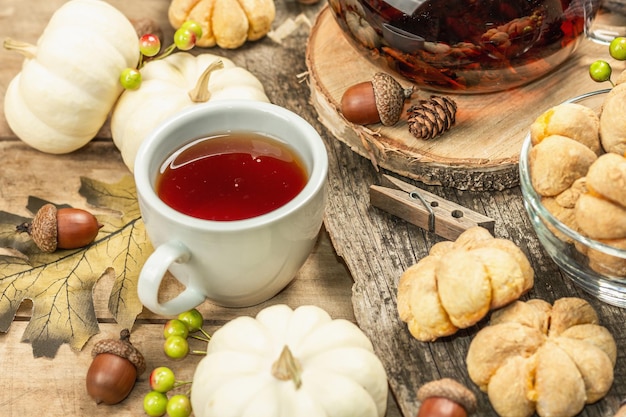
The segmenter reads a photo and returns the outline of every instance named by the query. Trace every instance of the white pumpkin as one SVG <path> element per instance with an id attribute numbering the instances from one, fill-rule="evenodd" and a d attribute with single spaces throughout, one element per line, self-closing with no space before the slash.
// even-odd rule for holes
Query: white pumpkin
<path id="1" fill-rule="evenodd" d="M 327 312 L 316 306 L 302 306 L 293 310 L 285 305 L 275 305 L 261 310 L 255 318 L 243 316 L 231 321 L 215 332 L 208 344 L 208 353 L 198 364 L 192 383 L 191 402 L 196 417 L 382 417 L 386 411 L 388 391 L 387 377 L 381 362 L 374 353 L 370 340 L 355 324 L 343 319 L 332 319 Z"/>
<path id="2" fill-rule="evenodd" d="M 15 76 L 7 88 L 4 103 L 4 111 L 9 126 L 17 136 L 30 146 L 44 152 L 58 154 L 71 152 L 83 146 L 93 138 L 105 122 L 112 108 L 123 89 L 119 82 L 120 73 L 126 68 L 136 66 L 139 58 L 138 38 L 132 23 L 118 10 L 102 0 L 69 0 L 54 13 L 35 46 L 7 39 L 4 44 L 5 48 L 22 53 L 26 58 L 20 73 Z"/>
<path id="3" fill-rule="evenodd" d="M 262 84 L 252 73 L 241 67 L 236 66 L 231 60 L 212 54 L 202 54 L 197 56 L 184 52 L 179 52 L 162 59 L 148 62 L 141 70 L 143 82 L 138 90 L 126 90 L 121 96 L 113 111 L 111 127 L 113 141 L 121 153 L 125 164 L 133 172 L 135 156 L 144 138 L 161 123 L 174 114 L 187 107 L 210 100 L 239 99 L 269 102 Z"/>

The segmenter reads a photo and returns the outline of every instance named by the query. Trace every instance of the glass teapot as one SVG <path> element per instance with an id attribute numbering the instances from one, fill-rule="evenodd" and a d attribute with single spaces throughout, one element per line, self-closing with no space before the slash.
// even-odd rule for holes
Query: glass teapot
<path id="1" fill-rule="evenodd" d="M 400 74 L 423 88 L 438 91 L 460 93 L 480 93 L 501 91 L 523 85 L 551 72 L 561 64 L 573 53 L 584 33 L 585 23 L 591 12 L 591 0 L 336 0 L 327 1 L 341 29 L 355 47 L 367 58 Z"/>

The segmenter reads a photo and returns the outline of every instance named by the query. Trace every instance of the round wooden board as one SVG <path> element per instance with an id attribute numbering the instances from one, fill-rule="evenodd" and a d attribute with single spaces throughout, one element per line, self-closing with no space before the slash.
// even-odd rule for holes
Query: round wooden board
<path id="1" fill-rule="evenodd" d="M 542 112 L 552 106 L 577 95 L 602 88 L 588 77 L 588 65 L 596 59 L 607 56 L 606 47 L 584 39 L 575 54 L 550 75 L 523 87 L 503 92 L 487 94 L 446 94 L 457 102 L 456 124 L 448 131 L 432 140 L 415 139 L 408 130 L 406 120 L 402 119 L 393 127 L 379 125 L 361 126 L 352 124 L 343 118 L 340 109 L 341 96 L 350 85 L 370 79 L 376 72 L 387 71 L 406 87 L 412 85 L 407 80 L 371 62 L 362 55 L 344 35 L 327 5 L 319 14 L 309 36 L 306 54 L 312 104 L 317 111 L 320 120 L 336 139 L 347 144 L 352 150 L 369 159 L 377 166 L 430 185 L 441 185 L 466 190 L 501 190 L 519 185 L 518 158 L 522 143 L 532 121 Z M 423 90 L 414 92 L 411 102 L 421 98 L 427 98 L 434 93 Z"/>

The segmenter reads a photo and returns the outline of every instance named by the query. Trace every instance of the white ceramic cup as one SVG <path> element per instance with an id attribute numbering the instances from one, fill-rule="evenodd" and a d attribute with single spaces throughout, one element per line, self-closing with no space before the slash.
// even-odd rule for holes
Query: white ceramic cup
<path id="1" fill-rule="evenodd" d="M 325 146 L 317 131 L 301 117 L 286 109 L 273 104 L 243 101 L 219 101 L 193 106 L 183 110 L 159 126 L 144 140 L 137 154 L 134 172 L 140 209 L 148 236 L 155 249 L 142 268 L 138 283 L 138 296 L 143 305 L 155 313 L 172 316 L 197 306 L 207 299 L 216 304 L 231 307 L 251 306 L 268 300 L 290 283 L 308 257 L 319 233 L 323 220 L 326 197 L 328 158 Z M 237 132 L 241 131 L 259 132 L 284 142 L 300 155 L 308 172 L 308 181 L 304 188 L 296 197 L 280 208 L 257 217 L 234 221 L 214 221 L 195 218 L 178 212 L 161 201 L 155 190 L 155 182 L 161 166 L 169 155 L 194 139 L 221 132 Z M 159 300 L 159 288 L 167 270 L 186 288 L 170 300 Z"/>

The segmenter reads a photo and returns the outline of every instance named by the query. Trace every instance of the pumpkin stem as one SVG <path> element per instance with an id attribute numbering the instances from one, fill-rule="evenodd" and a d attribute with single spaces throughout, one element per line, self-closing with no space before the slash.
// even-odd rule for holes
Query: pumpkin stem
<path id="1" fill-rule="evenodd" d="M 15 51 L 21 54 L 26 58 L 31 59 L 35 57 L 37 48 L 33 45 L 25 42 L 19 41 L 10 38 L 6 38 L 3 44 L 4 48 L 11 51 Z"/>
<path id="2" fill-rule="evenodd" d="M 272 364 L 272 375 L 276 378 L 283 381 L 292 380 L 296 388 L 299 389 L 302 384 L 301 375 L 302 370 L 299 362 L 293 355 L 287 345 L 285 345 L 277 361 Z"/>
<path id="3" fill-rule="evenodd" d="M 200 76 L 196 85 L 188 94 L 191 100 L 196 103 L 205 102 L 209 100 L 211 94 L 208 88 L 209 81 L 211 73 L 215 70 L 224 68 L 223 62 L 220 60 L 216 60 L 210 64 Z"/>

